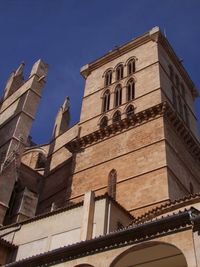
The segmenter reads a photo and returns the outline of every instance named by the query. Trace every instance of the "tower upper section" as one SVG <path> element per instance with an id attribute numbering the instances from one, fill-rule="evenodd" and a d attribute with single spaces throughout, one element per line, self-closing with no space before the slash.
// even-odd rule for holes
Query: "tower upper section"
<path id="1" fill-rule="evenodd" d="M 100 58 L 86 65 L 81 68 L 81 73 L 86 80 L 80 121 L 81 131 L 81 137 L 96 130 L 126 117 L 133 113 L 137 113 L 153 106 L 167 100 L 168 102 L 172 104 L 181 118 L 187 126 L 197 138 L 197 126 L 193 103 L 195 98 L 198 94 L 194 84 L 189 77 L 183 66 L 170 45 L 158 27 L 154 27 L 153 29 L 141 36 L 123 45 L 116 48 Z"/>

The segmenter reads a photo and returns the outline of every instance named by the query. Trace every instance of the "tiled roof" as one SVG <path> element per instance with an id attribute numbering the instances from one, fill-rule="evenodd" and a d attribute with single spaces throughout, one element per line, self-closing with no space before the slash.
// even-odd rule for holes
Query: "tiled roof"
<path id="1" fill-rule="evenodd" d="M 0 246 L 2 246 L 13 249 L 17 248 L 17 246 L 0 237 Z"/>
<path id="2" fill-rule="evenodd" d="M 152 219 L 155 218 L 155 217 L 174 210 L 185 206 L 186 205 L 193 204 L 199 202 L 200 202 L 200 193 L 195 193 L 197 194 L 192 194 L 185 196 L 182 198 L 171 201 L 170 200 L 166 203 L 156 207 L 143 214 L 142 215 L 135 218 L 131 224 L 138 224 Z"/>
<path id="3" fill-rule="evenodd" d="M 139 242 L 155 238 L 166 233 L 170 234 L 170 232 L 187 229 L 192 226 L 196 230 L 200 228 L 200 212 L 193 208 L 188 209 L 190 210 L 180 211 L 175 214 L 166 216 L 155 220 L 156 221 L 149 222 L 139 225 L 133 225 L 127 228 L 102 236 L 92 239 L 80 242 L 43 253 L 5 265 L 7 267 L 37 267 L 54 265 L 63 262 L 88 255 L 101 252 L 119 247 L 125 246 Z"/>
<path id="4" fill-rule="evenodd" d="M 69 210 L 79 207 L 83 205 L 83 201 L 81 201 L 74 204 L 66 205 L 65 206 L 52 211 L 47 212 L 36 216 L 25 220 L 23 221 L 8 225 L 1 227 L 0 230 L 8 228 L 19 225 L 27 224 L 38 220 L 52 216 L 66 211 Z M 127 214 L 130 218 L 130 219 L 134 219 L 134 215 L 133 217 L 123 206 L 122 207 L 119 203 L 106 193 L 105 194 L 95 197 L 95 201 L 97 201 L 101 199 L 107 198 L 112 201 L 115 205 L 117 205 L 119 209 L 120 209 Z"/>

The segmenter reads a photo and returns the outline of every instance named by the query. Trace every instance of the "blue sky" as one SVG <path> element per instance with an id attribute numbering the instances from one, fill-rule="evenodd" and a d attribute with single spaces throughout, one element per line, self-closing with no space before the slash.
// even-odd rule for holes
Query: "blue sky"
<path id="1" fill-rule="evenodd" d="M 183 63 L 197 87 L 200 88 L 200 77 L 199 73 L 200 51 L 199 47 L 200 39 L 200 0 L 98 0 L 0 0 L 0 85 L 1 95 L 4 88 L 5 83 L 11 71 L 15 69 L 23 60 L 26 64 L 26 73 L 27 76 L 33 63 L 40 57 L 49 64 L 49 73 L 43 95 L 31 133 L 35 142 L 44 143 L 50 140 L 56 114 L 65 97 L 69 95 L 71 102 L 71 109 L 72 123 L 78 121 L 84 87 L 84 79 L 79 75 L 80 67 L 111 50 L 116 45 L 120 45 L 158 25 L 161 29 L 166 31 L 167 37 L 179 57 L 183 59 Z M 200 120 L 200 103 L 198 98 L 196 105 L 197 115 Z"/>

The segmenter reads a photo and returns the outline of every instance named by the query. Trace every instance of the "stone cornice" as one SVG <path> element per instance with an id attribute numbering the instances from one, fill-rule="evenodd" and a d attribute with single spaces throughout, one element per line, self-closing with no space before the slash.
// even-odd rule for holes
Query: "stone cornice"
<path id="1" fill-rule="evenodd" d="M 90 74 L 92 71 L 111 61 L 128 52 L 150 41 L 152 41 L 156 42 L 162 46 L 165 50 L 170 58 L 173 62 L 177 69 L 184 78 L 185 81 L 188 86 L 189 87 L 194 98 L 198 96 L 200 96 L 199 95 L 198 91 L 190 77 L 174 51 L 172 47 L 165 36 L 163 34 L 159 28 L 160 27 L 154 27 L 154 28 L 140 36 L 136 38 L 135 38 L 129 42 L 117 47 L 111 51 L 96 60 L 93 61 L 83 66 L 80 71 L 81 75 L 86 79 Z"/>
<path id="2" fill-rule="evenodd" d="M 101 128 L 98 130 L 82 137 L 73 140 L 66 144 L 66 148 L 72 153 L 80 152 L 83 149 L 88 146 L 96 143 L 106 139 L 107 138 L 120 132 L 125 131 L 130 128 L 133 128 L 141 124 L 156 118 L 156 117 L 163 116 L 167 118 L 180 137 L 184 142 L 190 152 L 197 161 L 200 162 L 200 144 L 199 142 L 192 133 L 187 127 L 183 121 L 169 103 L 165 101 L 159 104 L 147 109 L 133 115 L 133 116 L 124 119 L 116 123 L 114 123 L 104 128 Z"/>
<path id="3" fill-rule="evenodd" d="M 135 38 L 132 40 L 120 46 L 118 46 L 101 57 L 83 66 L 80 71 L 81 75 L 86 79 L 90 73 L 94 70 L 111 61 L 117 58 L 122 55 L 123 55 L 132 50 L 150 41 L 156 41 L 157 43 L 158 37 L 161 33 L 162 34 L 159 28 L 157 26 L 140 36 Z"/>
<path id="4" fill-rule="evenodd" d="M 133 39 L 133 40 L 121 46 L 116 47 L 116 48 L 109 52 L 104 55 L 96 60 L 91 62 L 90 63 L 83 66 L 80 71 L 81 75 L 86 79 L 89 74 L 94 70 L 111 61 L 115 59 L 133 49 L 151 40 L 150 35 L 149 37 L 149 32 L 148 32 L 144 34 L 143 35 Z"/>
<path id="5" fill-rule="evenodd" d="M 185 124 L 181 118 L 180 120 L 180 118 L 176 111 L 166 102 L 166 108 L 164 114 L 164 115 L 168 120 L 171 124 L 180 138 L 185 144 L 188 149 L 188 150 L 193 157 L 199 162 L 200 162 L 200 144 L 199 142 L 188 127 Z"/>
<path id="6" fill-rule="evenodd" d="M 163 103 L 157 105 L 137 113 L 132 116 L 128 118 L 126 118 L 110 125 L 104 128 L 100 128 L 100 129 L 85 136 L 78 138 L 75 139 L 66 144 L 67 149 L 71 152 L 78 152 L 82 149 L 89 145 L 90 145 L 107 138 L 112 135 L 116 133 L 121 132 L 128 129 L 129 128 L 135 127 L 149 120 L 158 116 L 162 115 L 165 109 L 166 103 L 167 102 L 163 102 Z"/>

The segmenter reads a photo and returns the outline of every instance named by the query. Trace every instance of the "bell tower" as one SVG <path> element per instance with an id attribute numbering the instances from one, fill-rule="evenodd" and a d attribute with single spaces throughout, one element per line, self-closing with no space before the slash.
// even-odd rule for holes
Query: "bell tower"
<path id="1" fill-rule="evenodd" d="M 116 189 L 115 198 L 128 210 L 136 216 L 155 206 L 200 190 L 200 147 L 198 139 L 197 126 L 194 108 L 194 100 L 198 95 L 197 90 L 186 71 L 167 40 L 157 26 L 143 35 L 113 50 L 102 57 L 86 65 L 81 69 L 81 73 L 85 79 L 85 90 L 83 98 L 80 122 L 80 137 L 70 142 L 67 146 L 76 156 L 76 164 L 72 181 L 72 198 L 80 197 L 86 190 L 94 190 L 96 195 L 110 191 L 109 174 L 112 169 L 116 170 L 115 180 L 116 184 L 111 186 Z"/>

